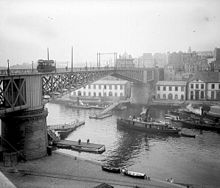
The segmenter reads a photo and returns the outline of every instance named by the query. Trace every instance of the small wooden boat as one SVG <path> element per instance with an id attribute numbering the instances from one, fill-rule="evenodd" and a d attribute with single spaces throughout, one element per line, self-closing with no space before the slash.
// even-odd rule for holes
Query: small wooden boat
<path id="1" fill-rule="evenodd" d="M 90 115 L 89 118 L 92 119 L 102 119 L 112 116 L 112 114 L 111 113 L 107 113 L 105 114 L 98 114 Z"/>
<path id="2" fill-rule="evenodd" d="M 121 169 L 117 167 L 106 166 L 102 166 L 102 170 L 107 172 L 116 173 L 121 173 Z"/>
<path id="3" fill-rule="evenodd" d="M 189 134 L 180 132 L 180 136 L 187 137 L 195 138 L 197 136 L 195 135 Z"/>
<path id="4" fill-rule="evenodd" d="M 126 169 L 122 169 L 122 173 L 127 176 L 140 179 L 145 179 L 147 177 L 145 173 L 136 172 L 130 171 Z"/>

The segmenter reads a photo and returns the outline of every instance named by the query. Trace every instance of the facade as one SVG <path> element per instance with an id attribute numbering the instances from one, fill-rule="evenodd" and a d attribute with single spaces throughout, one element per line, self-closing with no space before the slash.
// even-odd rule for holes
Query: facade
<path id="1" fill-rule="evenodd" d="M 199 72 L 194 75 L 189 81 L 188 86 L 188 99 L 191 100 L 216 100 L 220 101 L 220 73 L 218 72 L 209 72 L 205 71 L 207 72 Z"/>
<path id="2" fill-rule="evenodd" d="M 73 96 L 77 96 L 90 98 L 94 98 L 111 99 L 116 100 L 130 98 L 130 84 L 128 81 L 120 80 L 99 80 L 83 88 L 81 88 L 73 92 Z"/>
<path id="3" fill-rule="evenodd" d="M 126 67 L 131 68 L 135 67 L 134 62 L 134 58 L 132 58 L 132 56 L 127 54 L 127 53 L 122 54 L 124 55 L 119 55 L 119 57 L 120 58 L 116 59 L 116 67 Z"/>
<path id="4" fill-rule="evenodd" d="M 186 98 L 186 90 L 187 82 L 183 81 L 158 81 L 156 85 L 156 99 L 159 100 L 185 100 Z"/>

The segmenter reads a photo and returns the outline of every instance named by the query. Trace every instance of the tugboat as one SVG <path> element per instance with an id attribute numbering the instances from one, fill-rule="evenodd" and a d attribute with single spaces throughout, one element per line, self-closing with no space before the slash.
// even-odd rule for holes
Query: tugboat
<path id="1" fill-rule="evenodd" d="M 117 119 L 117 125 L 121 127 L 142 131 L 150 133 L 160 133 L 174 135 L 179 135 L 180 129 L 172 127 L 169 123 L 160 121 L 156 121 L 151 118 L 148 113 L 149 109 L 146 109 L 145 112 L 142 112 L 139 117 L 136 118 L 131 116 L 127 119 L 125 119 L 121 118 Z M 146 117 L 141 117 L 144 115 Z"/>

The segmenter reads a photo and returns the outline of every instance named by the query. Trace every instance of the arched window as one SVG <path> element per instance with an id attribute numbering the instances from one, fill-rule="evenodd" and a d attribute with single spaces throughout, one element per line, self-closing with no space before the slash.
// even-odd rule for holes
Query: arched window
<path id="1" fill-rule="evenodd" d="M 184 100 L 184 95 L 182 93 L 181 98 L 181 100 Z"/>
<path id="2" fill-rule="evenodd" d="M 110 96 L 112 96 L 112 92 L 110 90 L 109 95 Z"/>
<path id="3" fill-rule="evenodd" d="M 178 95 L 176 93 L 175 98 L 175 100 L 178 100 Z"/>
<path id="4" fill-rule="evenodd" d="M 163 99 L 166 99 L 166 94 L 163 94 Z"/>
<path id="5" fill-rule="evenodd" d="M 78 96 L 81 96 L 81 91 L 78 91 Z"/>
<path id="6" fill-rule="evenodd" d="M 168 99 L 171 100 L 173 99 L 173 96 L 170 92 L 168 95 Z"/>

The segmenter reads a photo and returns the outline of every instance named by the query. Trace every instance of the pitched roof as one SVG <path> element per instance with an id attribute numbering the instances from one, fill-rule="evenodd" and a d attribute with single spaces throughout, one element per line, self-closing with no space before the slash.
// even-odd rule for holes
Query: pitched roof
<path id="1" fill-rule="evenodd" d="M 206 71 L 202 72 L 198 72 L 188 81 L 199 80 L 206 82 L 220 82 L 220 72 L 213 72 L 209 71 Z"/>

